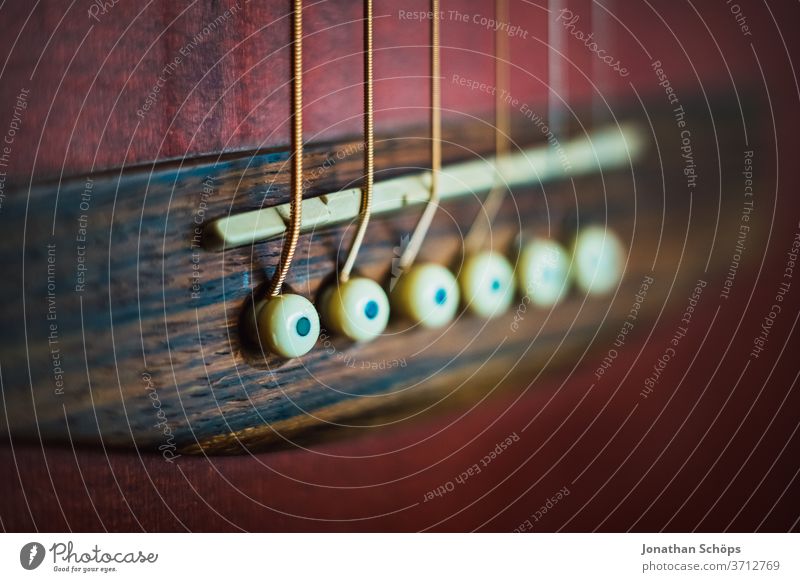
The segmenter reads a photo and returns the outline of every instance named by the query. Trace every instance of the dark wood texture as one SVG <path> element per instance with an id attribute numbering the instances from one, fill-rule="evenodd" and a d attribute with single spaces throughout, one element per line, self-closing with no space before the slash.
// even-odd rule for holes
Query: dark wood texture
<path id="1" fill-rule="evenodd" d="M 377 420 L 357 417 L 402 403 L 404 415 L 478 396 L 497 382 L 523 378 L 548 365 L 570 362 L 620 326 L 645 275 L 682 269 L 680 279 L 662 281 L 649 291 L 650 305 L 659 305 L 674 285 L 687 286 L 706 272 L 707 255 L 682 252 L 684 232 L 662 228 L 669 215 L 686 212 L 685 184 L 675 181 L 659 196 L 657 147 L 680 147 L 669 117 L 657 121 L 657 137 L 650 136 L 647 161 L 632 168 L 514 191 L 492 231 L 497 250 L 512 253 L 516 234 L 554 236 L 568 245 L 578 225 L 605 224 L 617 232 L 630 250 L 623 284 L 612 297 L 587 297 L 576 292 L 553 311 L 519 307 L 490 322 L 464 314 L 445 330 L 422 330 L 394 321 L 383 338 L 365 345 L 346 345 L 325 334 L 307 357 L 286 361 L 264 354 L 241 334 L 241 320 L 252 296 L 260 294 L 280 255 L 281 240 L 217 253 L 200 247 L 202 224 L 217 217 L 287 201 L 289 178 L 285 151 L 167 166 L 37 186 L 23 204 L 8 205 L 2 217 L 7 233 L 24 244 L 23 288 L 8 287 L 3 305 L 4 351 L 27 364 L 3 370 L 10 431 L 18 437 L 147 448 L 241 452 L 241 446 L 280 444 L 311 427 L 343 425 L 371 431 Z M 303 235 L 288 285 L 296 292 L 315 299 L 324 279 L 334 273 L 342 243 L 351 237 L 344 226 Z M 363 166 L 356 142 L 311 148 L 308 154 L 309 197 L 359 182 Z M 412 210 L 375 218 L 357 266 L 365 275 L 388 283 L 395 246 L 412 230 L 420 211 Z M 477 198 L 445 203 L 426 242 L 421 259 L 447 264 L 458 274 L 460 238 L 480 207 Z M 380 177 L 425 167 L 429 147 L 426 135 L 379 140 L 377 170 Z M 446 133 L 445 160 L 462 160 L 492 149 L 492 133 L 487 125 L 471 124 Z M 695 218 L 716 222 L 713 200 L 699 200 L 693 209 Z M 706 249 L 708 233 L 697 233 L 684 243 Z M 714 146 L 701 140 L 711 132 L 698 131 L 697 148 Z M 533 132 L 517 136 L 520 143 L 535 143 Z M 658 213 L 667 198 L 668 215 Z M 339 161 L 338 152 L 355 152 Z M 713 261 L 710 273 L 722 268 Z M 697 117 L 690 124 L 702 128 Z"/>

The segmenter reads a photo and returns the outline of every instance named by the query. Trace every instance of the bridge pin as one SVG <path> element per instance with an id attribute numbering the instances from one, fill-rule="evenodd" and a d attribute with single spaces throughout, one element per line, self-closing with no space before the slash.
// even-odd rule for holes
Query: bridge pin
<path id="1" fill-rule="evenodd" d="M 429 263 L 412 266 L 408 272 L 402 274 L 391 293 L 392 308 L 402 315 L 425 327 L 432 328 L 442 327 L 451 321 L 455 315 L 459 304 L 459 288 L 456 279 L 448 269 L 438 264 Z"/>
<path id="2" fill-rule="evenodd" d="M 383 333 L 388 322 L 390 309 L 389 302 L 385 292 L 377 282 L 363 277 L 354 277 L 342 283 L 335 283 L 327 288 L 323 293 L 320 303 L 322 319 L 325 325 L 333 332 L 358 342 L 370 341 Z"/>
<path id="3" fill-rule="evenodd" d="M 597 226 L 584 228 L 577 236 L 574 245 L 573 266 L 577 285 L 588 294 L 604 294 L 614 289 L 621 279 L 623 271 L 625 257 L 623 244 L 613 232 L 603 227 Z"/>
<path id="4" fill-rule="evenodd" d="M 312 303 L 302 296 L 293 294 L 281 294 L 266 301 L 256 316 L 257 333 L 263 347 L 276 354 L 288 359 L 301 356 L 309 352 L 314 345 L 319 335 L 320 327 L 318 314 Z"/>
<path id="5" fill-rule="evenodd" d="M 566 249 L 557 242 L 541 238 L 536 238 L 526 244 L 520 253 L 517 268 L 517 273 L 521 292 L 530 298 L 531 303 L 540 307 L 551 307 L 563 299 L 569 289 L 570 258 Z"/>

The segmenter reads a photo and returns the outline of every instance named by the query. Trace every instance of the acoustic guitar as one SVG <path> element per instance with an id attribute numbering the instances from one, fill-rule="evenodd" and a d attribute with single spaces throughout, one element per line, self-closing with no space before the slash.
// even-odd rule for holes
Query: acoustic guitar
<path id="1" fill-rule="evenodd" d="M 10 1 L 3 4 L 0 217 L 5 278 L 0 305 L 3 460 L 0 517 L 6 530 L 592 530 L 797 530 L 797 367 L 791 356 L 799 305 L 793 279 L 799 230 L 794 171 L 798 92 L 791 61 L 798 54 L 789 23 L 800 15 L 795 2 L 760 4 L 591 1 L 213 2 L 203 0 L 141 4 L 97 1 L 71 6 Z"/>

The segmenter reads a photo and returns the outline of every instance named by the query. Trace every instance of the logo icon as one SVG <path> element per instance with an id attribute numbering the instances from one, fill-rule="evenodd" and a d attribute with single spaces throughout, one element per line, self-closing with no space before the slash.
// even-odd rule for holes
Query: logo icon
<path id="1" fill-rule="evenodd" d="M 37 542 L 30 542 L 23 546 L 20 552 L 20 562 L 23 568 L 27 570 L 33 570 L 40 566 L 45 557 L 45 549 L 43 545 Z"/>

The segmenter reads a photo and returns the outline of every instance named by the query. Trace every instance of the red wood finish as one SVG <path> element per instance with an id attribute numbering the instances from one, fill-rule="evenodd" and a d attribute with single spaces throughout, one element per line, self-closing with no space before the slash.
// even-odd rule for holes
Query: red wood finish
<path id="1" fill-rule="evenodd" d="M 77 2 L 69 9 L 58 3 L 6 2 L 1 11 L 6 33 L 0 39 L 0 54 L 6 57 L 0 72 L 0 122 L 9 123 L 15 96 L 23 89 L 29 90 L 28 105 L 6 169 L 11 181 L 22 182 L 172 158 L 289 144 L 289 2 L 177 1 L 107 3 L 107 12 L 91 8 L 102 3 Z M 567 102 L 586 101 L 595 84 L 612 106 L 615 98 L 629 100 L 661 92 L 648 64 L 661 59 L 675 84 L 691 94 L 712 86 L 731 87 L 729 68 L 737 83 L 760 76 L 749 45 L 724 3 L 697 3 L 695 7 L 662 0 L 654 2 L 617 2 L 603 47 L 622 61 L 631 74 L 624 78 L 608 71 L 593 77 L 595 57 L 571 34 L 565 58 L 570 84 Z M 335 140 L 361 132 L 362 3 L 325 1 L 307 4 L 305 23 L 305 128 L 307 141 Z M 428 122 L 428 23 L 412 16 L 428 10 L 426 0 L 375 3 L 376 130 L 379 135 Z M 493 4 L 476 0 L 443 3 L 442 42 L 443 105 L 446 121 L 477 114 L 490 121 L 494 98 L 488 92 L 460 85 L 458 80 L 493 83 L 492 31 L 482 21 L 493 17 Z M 547 93 L 547 14 L 544 2 L 516 1 L 511 6 L 511 22 L 520 28 L 512 33 L 512 96 L 544 116 Z M 752 1 L 746 14 L 758 35 L 761 66 L 782 76 L 786 71 L 786 57 L 769 11 Z M 574 34 L 592 31 L 590 1 L 569 2 L 569 9 L 580 18 L 569 30 Z M 769 4 L 777 22 L 789 22 L 793 12 L 789 2 Z M 153 88 L 158 91 L 145 112 Z"/>

